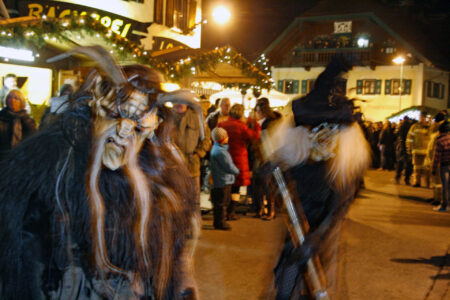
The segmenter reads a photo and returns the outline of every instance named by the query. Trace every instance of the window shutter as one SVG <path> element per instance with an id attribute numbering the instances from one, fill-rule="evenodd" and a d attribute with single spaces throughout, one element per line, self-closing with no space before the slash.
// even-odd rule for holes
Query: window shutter
<path id="1" fill-rule="evenodd" d="M 385 95 L 390 95 L 391 93 L 392 80 L 385 80 Z"/>
<path id="2" fill-rule="evenodd" d="M 301 83 L 301 94 L 306 94 L 307 92 L 307 88 L 308 80 L 302 80 Z"/>
<path id="3" fill-rule="evenodd" d="M 284 87 L 284 81 L 282 80 L 278 80 L 278 89 L 280 92 L 284 92 L 283 85 Z"/>
<path id="4" fill-rule="evenodd" d="M 443 84 L 441 84 L 441 86 L 440 99 L 443 99 L 444 98 L 444 94 L 446 93 L 444 93 L 445 85 Z"/>
<path id="5" fill-rule="evenodd" d="M 411 93 L 411 89 L 412 81 L 410 80 L 404 80 L 404 90 L 403 94 L 410 95 Z"/>
<path id="6" fill-rule="evenodd" d="M 375 94 L 381 94 L 381 82 L 383 81 L 379 80 L 376 80 L 375 83 Z"/>
<path id="7" fill-rule="evenodd" d="M 363 80 L 357 80 L 357 84 L 356 91 L 357 94 L 362 94 L 363 86 Z"/>
<path id="8" fill-rule="evenodd" d="M 294 94 L 298 94 L 299 92 L 299 80 L 293 80 L 293 92 Z"/>

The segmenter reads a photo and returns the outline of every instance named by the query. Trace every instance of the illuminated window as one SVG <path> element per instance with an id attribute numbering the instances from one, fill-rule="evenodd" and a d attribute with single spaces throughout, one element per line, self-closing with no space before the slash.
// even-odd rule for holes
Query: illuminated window
<path id="1" fill-rule="evenodd" d="M 298 94 L 299 92 L 299 80 L 294 80 L 288 79 L 286 80 L 278 80 L 278 90 L 281 92 L 288 94 Z"/>
<path id="2" fill-rule="evenodd" d="M 197 2 L 196 0 L 166 0 L 165 25 L 169 27 L 175 27 L 181 30 L 182 32 L 187 33 L 195 27 L 195 22 Z M 162 2 L 164 0 L 155 0 L 155 21 L 162 24 L 162 16 L 164 15 Z"/>
<path id="3" fill-rule="evenodd" d="M 159 24 L 163 24 L 164 15 L 163 8 L 164 0 L 154 0 L 154 22 Z"/>
<path id="4" fill-rule="evenodd" d="M 306 94 L 310 92 L 313 88 L 315 80 L 316 79 L 309 79 L 307 80 L 302 80 L 301 83 L 301 94 Z"/>
<path id="5" fill-rule="evenodd" d="M 368 79 L 364 80 L 357 80 L 357 85 L 356 90 L 357 94 L 371 95 L 380 94 L 381 94 L 381 80 L 371 79 Z"/>
<path id="6" fill-rule="evenodd" d="M 400 93 L 400 79 L 392 79 L 388 80 L 385 80 L 385 95 L 399 95 Z M 402 82 L 402 95 L 407 95 L 411 94 L 411 89 L 412 81 L 408 79 L 403 79 Z"/>
<path id="7" fill-rule="evenodd" d="M 432 98 L 443 99 L 444 97 L 445 86 L 444 84 L 431 81 L 426 81 L 426 86 L 427 96 Z"/>

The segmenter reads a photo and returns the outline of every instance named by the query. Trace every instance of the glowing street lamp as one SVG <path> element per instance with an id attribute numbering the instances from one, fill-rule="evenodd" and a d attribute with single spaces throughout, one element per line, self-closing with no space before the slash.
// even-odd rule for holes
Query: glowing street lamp
<path id="1" fill-rule="evenodd" d="M 231 12 L 230 11 L 227 7 L 223 6 L 218 6 L 213 10 L 212 15 L 212 16 L 215 21 L 216 22 L 222 25 L 226 23 L 230 20 L 231 16 Z"/>
<path id="2" fill-rule="evenodd" d="M 402 90 L 403 84 L 403 64 L 405 60 L 406 59 L 401 56 L 399 56 L 392 60 L 392 61 L 397 64 L 400 64 L 400 75 L 399 92 L 399 112 L 401 109 L 401 100 L 403 89 Z"/>

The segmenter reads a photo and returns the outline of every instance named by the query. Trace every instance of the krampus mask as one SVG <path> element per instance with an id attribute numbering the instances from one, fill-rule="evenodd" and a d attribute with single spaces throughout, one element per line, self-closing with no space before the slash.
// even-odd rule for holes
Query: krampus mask
<path id="1" fill-rule="evenodd" d="M 184 90 L 168 93 L 162 92 L 160 75 L 153 70 L 143 65 L 118 66 L 109 53 L 99 46 L 77 48 L 48 61 L 52 62 L 73 55 L 86 55 L 98 64 L 74 96 L 69 108 L 57 121 L 11 151 L 10 156 L 0 163 L 1 172 L 8 175 L 0 178 L 0 299 L 181 299 L 183 291 L 195 289 L 190 270 L 191 243 L 195 234 L 198 214 L 195 208 L 189 173 L 183 161 L 175 154 L 166 129 L 170 127 L 170 110 L 164 107 L 165 102 L 184 103 L 194 108 L 198 113 L 202 112 L 192 92 Z"/>

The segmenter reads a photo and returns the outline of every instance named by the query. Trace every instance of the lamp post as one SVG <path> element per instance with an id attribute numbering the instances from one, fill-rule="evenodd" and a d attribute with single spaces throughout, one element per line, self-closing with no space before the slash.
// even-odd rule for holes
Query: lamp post
<path id="1" fill-rule="evenodd" d="M 401 100 L 403 89 L 403 64 L 405 60 L 406 59 L 401 56 L 399 56 L 394 59 L 393 60 L 394 63 L 399 64 L 400 64 L 400 75 L 399 92 L 399 112 L 401 109 Z"/>

